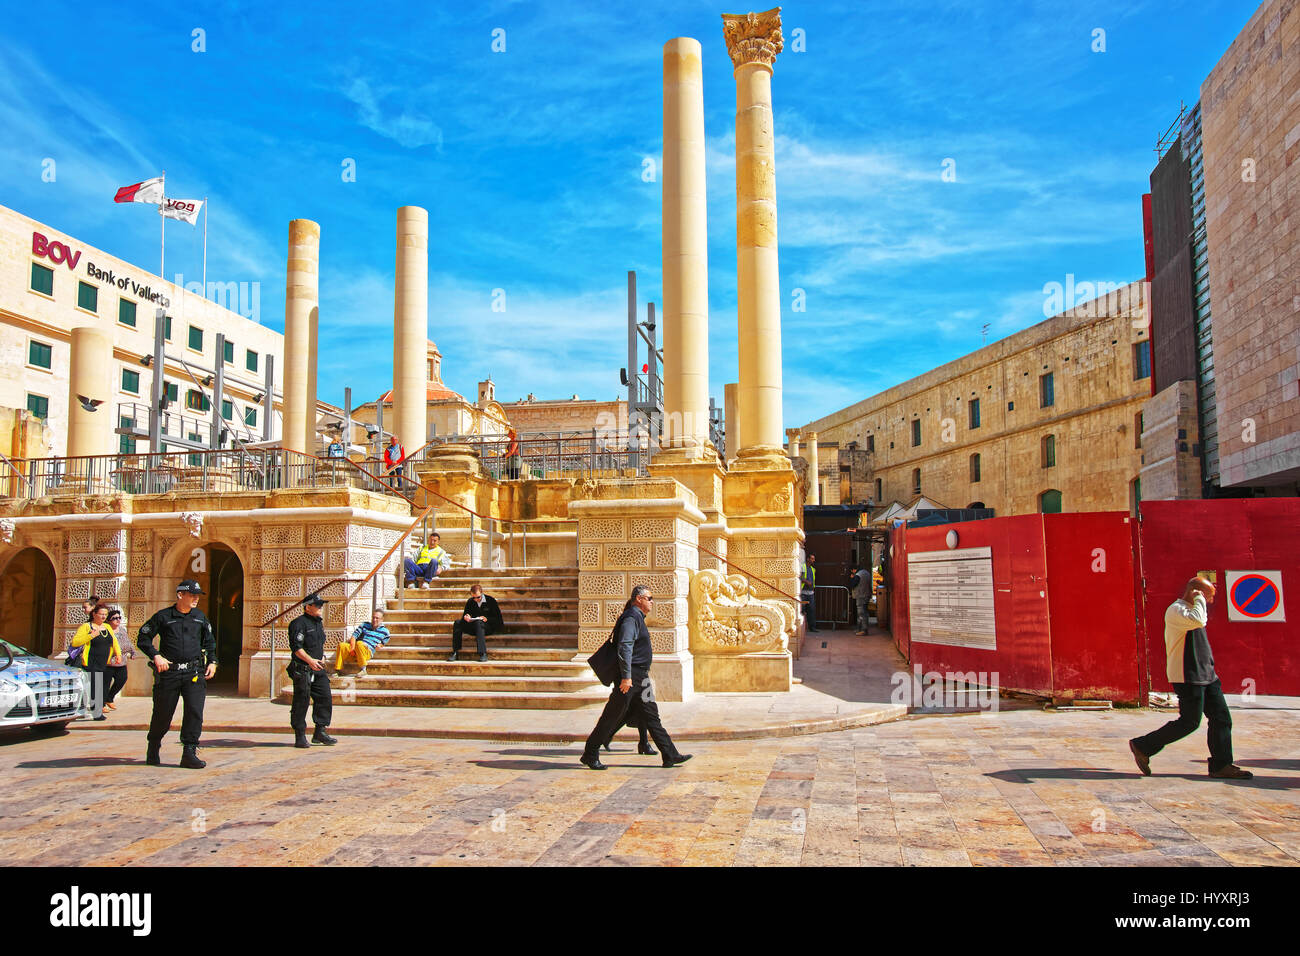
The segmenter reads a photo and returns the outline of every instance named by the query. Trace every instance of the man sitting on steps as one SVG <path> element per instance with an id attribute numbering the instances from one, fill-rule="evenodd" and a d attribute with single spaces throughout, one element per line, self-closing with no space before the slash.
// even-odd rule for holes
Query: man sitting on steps
<path id="1" fill-rule="evenodd" d="M 355 657 L 359 665 L 358 677 L 366 677 L 366 665 L 379 647 L 389 642 L 390 636 L 388 629 L 384 625 L 384 611 L 376 607 L 369 622 L 364 622 L 355 629 L 350 640 L 340 642 L 337 647 L 334 677 L 341 676 L 344 665 L 350 657 Z"/>
<path id="2" fill-rule="evenodd" d="M 409 588 L 418 587 L 430 589 L 430 582 L 449 564 L 449 555 L 440 547 L 440 535 L 435 531 L 430 537 L 430 544 L 422 546 L 419 541 L 413 539 L 412 547 L 417 552 L 414 558 L 407 557 L 404 562 L 404 585 Z"/>
<path id="3" fill-rule="evenodd" d="M 495 599 L 484 594 L 480 585 L 473 584 L 470 591 L 470 597 L 466 603 L 462 617 L 453 624 L 452 651 L 448 661 L 457 661 L 463 632 L 472 631 L 476 638 L 479 663 L 487 661 L 485 635 L 503 632 L 504 626 L 500 610 Z"/>

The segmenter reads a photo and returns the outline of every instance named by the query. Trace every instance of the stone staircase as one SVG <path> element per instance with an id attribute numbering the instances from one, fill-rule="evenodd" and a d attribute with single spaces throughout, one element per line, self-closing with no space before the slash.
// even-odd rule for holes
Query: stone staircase
<path id="1" fill-rule="evenodd" d="M 602 704 L 608 695 L 584 661 L 573 661 L 578 652 L 578 572 L 576 567 L 553 568 L 447 569 L 426 590 L 406 589 L 402 609 L 391 599 L 384 619 L 393 637 L 368 664 L 366 677 L 355 677 L 349 694 L 339 681 L 334 682 L 334 704 L 440 707 L 570 709 Z M 458 662 L 450 662 L 452 625 L 461 616 L 471 583 L 478 583 L 498 601 L 506 627 L 505 633 L 487 636 L 488 662 L 479 663 L 472 633 L 464 638 Z M 355 665 L 346 666 L 345 675 L 355 672 Z"/>

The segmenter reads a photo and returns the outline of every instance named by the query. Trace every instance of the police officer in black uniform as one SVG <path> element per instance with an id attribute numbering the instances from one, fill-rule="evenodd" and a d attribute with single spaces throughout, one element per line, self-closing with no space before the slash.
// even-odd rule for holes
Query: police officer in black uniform
<path id="1" fill-rule="evenodd" d="M 201 732 L 207 680 L 214 676 L 216 669 L 216 641 L 210 622 L 197 607 L 199 596 L 204 593 L 196 580 L 186 579 L 177 586 L 175 605 L 158 611 L 140 628 L 136 644 L 149 660 L 155 674 L 152 717 L 148 737 L 146 764 L 160 766 L 160 743 L 170 727 L 179 698 L 185 699 L 180 737 L 183 749 L 180 767 L 202 770 L 207 764 L 196 753 Z"/>
<path id="2" fill-rule="evenodd" d="M 326 733 L 332 717 L 332 697 L 328 673 L 324 660 L 326 635 L 322 618 L 322 608 L 328 601 L 314 592 L 304 600 L 304 614 L 290 623 L 288 630 L 289 644 L 292 657 L 287 670 L 293 681 L 294 690 L 290 718 L 296 737 L 295 747 L 309 748 L 312 742 L 328 745 L 336 744 L 337 740 Z M 310 743 L 306 736 L 306 715 L 309 697 L 311 702 L 315 732 Z"/>

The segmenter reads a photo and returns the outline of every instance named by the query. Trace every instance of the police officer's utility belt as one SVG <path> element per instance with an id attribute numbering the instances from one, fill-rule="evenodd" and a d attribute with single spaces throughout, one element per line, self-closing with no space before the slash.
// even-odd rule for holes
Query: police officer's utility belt
<path id="1" fill-rule="evenodd" d="M 171 668 L 183 672 L 202 668 L 203 664 L 203 658 L 197 658 L 187 662 L 174 663 Z"/>

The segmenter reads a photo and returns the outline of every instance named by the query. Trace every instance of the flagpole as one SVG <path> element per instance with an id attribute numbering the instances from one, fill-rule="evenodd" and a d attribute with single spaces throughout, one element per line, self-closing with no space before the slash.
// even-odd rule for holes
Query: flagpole
<path id="1" fill-rule="evenodd" d="M 208 215 L 209 205 L 208 197 L 204 196 L 204 220 L 205 224 L 203 250 L 203 294 L 206 299 L 206 264 Z"/>
<path id="2" fill-rule="evenodd" d="M 159 203 L 160 229 L 160 276 L 165 282 L 165 220 L 166 218 L 163 214 L 163 207 Z"/>

